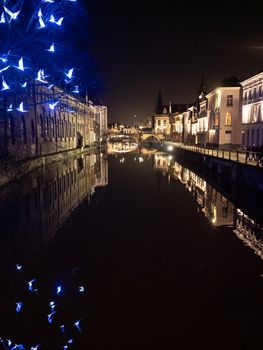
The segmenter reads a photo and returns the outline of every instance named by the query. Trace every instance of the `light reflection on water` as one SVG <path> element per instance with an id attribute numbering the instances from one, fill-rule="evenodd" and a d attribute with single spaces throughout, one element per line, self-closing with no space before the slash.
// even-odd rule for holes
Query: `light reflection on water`
<path id="1" fill-rule="evenodd" d="M 181 182 L 189 192 L 191 192 L 197 204 L 198 208 L 212 225 L 220 227 L 221 226 L 226 226 L 233 227 L 233 231 L 240 240 L 241 240 L 257 254 L 263 260 L 263 227 L 257 223 L 239 208 L 238 208 L 225 197 L 211 186 L 204 179 L 180 164 L 174 160 L 172 155 L 160 154 L 154 154 L 154 167 L 157 171 L 161 171 L 165 174 L 167 174 L 167 181 L 175 180 Z"/>
<path id="2" fill-rule="evenodd" d="M 162 328 L 167 317 L 167 330 L 172 323 L 169 315 L 171 304 L 173 308 L 172 320 L 176 317 L 175 310 L 179 314 L 180 321 L 174 329 L 181 327 L 181 317 L 199 303 L 201 311 L 209 296 L 205 294 L 213 280 L 209 267 L 204 268 L 198 259 L 201 254 L 196 247 L 191 251 L 186 232 L 183 247 L 173 248 L 167 244 L 169 236 L 159 240 L 171 220 L 177 231 L 174 236 L 181 231 L 180 218 L 169 218 L 168 223 L 165 211 L 157 201 L 151 208 L 155 214 L 149 215 L 146 207 L 152 205 L 146 196 L 154 196 L 153 191 L 160 191 L 159 200 L 169 196 L 167 191 L 174 189 L 174 184 L 181 187 L 185 195 L 191 194 L 198 212 L 211 226 L 223 234 L 224 229 L 235 234 L 239 239 L 262 259 L 263 255 L 262 236 L 262 226 L 228 199 L 201 176 L 183 166 L 172 157 L 152 150 L 143 149 L 130 155 L 122 154 L 107 157 L 101 154 L 85 155 L 54 164 L 24 177 L 18 184 L 14 183 L 0 192 L 1 204 L 1 296 L 0 337 L 12 337 L 17 342 L 24 342 L 27 348 L 38 343 L 43 344 L 42 349 L 62 348 L 63 344 L 73 348 L 86 349 L 89 339 L 93 337 L 89 327 L 99 334 L 93 340 L 98 349 L 114 348 L 108 339 L 99 347 L 101 333 L 117 333 L 113 340 L 118 345 L 119 335 L 115 324 L 111 327 L 111 320 L 115 314 L 120 315 L 119 320 L 129 325 L 130 310 L 126 320 L 126 309 L 138 307 L 140 312 L 146 306 L 147 316 L 153 309 L 153 315 L 158 314 Z M 180 250 L 189 250 L 192 255 L 197 251 L 198 263 L 193 272 L 190 267 L 182 272 Z M 156 174 L 167 184 L 167 188 L 152 187 L 151 178 Z M 54 323 L 48 325 L 47 316 L 51 314 L 50 304 L 53 300 L 59 313 L 53 315 Z M 191 303 L 192 294 L 186 303 L 180 296 L 180 288 L 182 295 L 192 290 L 199 297 Z M 23 302 L 18 320 L 14 314 L 16 302 Z M 33 292 L 27 289 L 27 283 L 36 277 Z M 156 267 L 158 259 L 159 245 L 162 252 L 160 266 Z M 163 278 L 172 264 L 171 274 L 168 278 L 169 283 Z M 131 270 L 121 271 L 115 275 L 115 270 L 121 269 L 123 264 Z M 140 313 L 135 316 L 135 324 L 142 322 Z M 143 314 L 146 330 L 151 321 Z M 147 301 L 152 296 L 154 304 L 147 309 Z M 143 215 L 144 225 L 139 222 L 140 207 Z M 15 264 L 23 264 L 21 272 L 15 270 Z M 216 295 L 212 298 L 216 305 L 219 292 L 210 291 Z M 198 276 L 197 280 L 191 285 L 191 274 Z M 162 301 L 161 306 L 155 306 L 159 294 Z M 82 203 L 87 203 L 84 213 L 80 213 Z M 126 294 L 122 295 L 121 284 L 127 287 Z M 79 319 L 82 332 L 74 325 Z M 147 249 L 140 254 L 144 240 Z M 183 208 L 186 219 L 189 207 Z M 69 338 L 74 340 L 74 345 L 68 345 Z M 107 321 L 96 319 L 96 313 Z M 167 258 L 171 249 L 172 262 Z M 46 250 L 43 258 L 41 251 L 44 246 Z M 190 317 L 195 318 L 198 312 L 193 312 Z M 123 205 L 121 198 L 129 198 Z M 168 198 L 169 203 L 173 204 L 173 198 Z M 135 274 L 134 269 L 137 261 L 139 261 Z M 125 349 L 125 340 L 120 347 Z M 102 192 L 104 188 L 109 189 L 107 193 Z M 98 205 L 98 197 L 103 204 Z M 222 274 L 227 273 L 222 266 Z M 142 193 L 136 192 L 137 186 Z M 107 300 L 112 306 L 105 305 Z M 143 192 L 146 186 L 149 192 Z M 127 336 L 127 345 L 131 338 Z M 33 266 L 39 258 L 40 262 Z M 189 264 L 187 259 L 183 264 Z M 136 285 L 141 280 L 142 285 Z M 65 326 L 66 334 L 62 331 Z M 169 296 L 169 287 L 172 291 Z"/>

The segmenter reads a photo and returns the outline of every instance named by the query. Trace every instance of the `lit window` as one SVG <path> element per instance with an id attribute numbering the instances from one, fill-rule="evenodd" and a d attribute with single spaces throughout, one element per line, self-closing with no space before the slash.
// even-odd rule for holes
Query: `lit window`
<path id="1" fill-rule="evenodd" d="M 233 105 L 233 95 L 227 95 L 227 107 L 232 107 Z"/>
<path id="2" fill-rule="evenodd" d="M 261 105 L 259 105 L 258 108 L 258 119 L 256 120 L 261 121 Z"/>
<path id="3" fill-rule="evenodd" d="M 254 106 L 253 109 L 253 120 L 251 121 L 256 122 L 257 120 L 257 106 Z"/>
<path id="4" fill-rule="evenodd" d="M 215 126 L 219 126 L 219 117 L 220 116 L 216 115 L 214 120 L 214 124 Z"/>
<path id="5" fill-rule="evenodd" d="M 226 114 L 225 125 L 230 126 L 232 125 L 232 113 L 227 112 Z"/>

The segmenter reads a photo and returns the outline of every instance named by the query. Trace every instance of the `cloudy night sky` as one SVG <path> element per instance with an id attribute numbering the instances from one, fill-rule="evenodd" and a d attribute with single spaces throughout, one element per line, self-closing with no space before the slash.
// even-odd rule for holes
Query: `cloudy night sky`
<path id="1" fill-rule="evenodd" d="M 130 1 L 88 0 L 87 5 L 89 20 L 88 27 L 90 38 L 90 54 L 95 58 L 102 80 L 100 93 L 104 103 L 109 107 L 109 122 L 118 121 L 131 122 L 138 121 L 147 116 L 151 116 L 154 112 L 158 91 L 162 91 L 164 103 L 189 103 L 196 98 L 197 89 L 202 75 L 209 90 L 220 85 L 220 80 L 233 75 L 244 78 L 254 74 L 263 69 L 263 39 L 262 10 L 255 11 L 255 4 L 239 4 L 219 2 L 211 2 L 207 4 L 201 2 L 165 0 L 157 2 L 153 1 Z"/>

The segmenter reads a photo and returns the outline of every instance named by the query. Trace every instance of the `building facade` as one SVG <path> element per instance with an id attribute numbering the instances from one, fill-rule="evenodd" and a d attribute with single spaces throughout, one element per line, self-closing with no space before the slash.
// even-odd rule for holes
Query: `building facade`
<path id="1" fill-rule="evenodd" d="M 249 78 L 241 82 L 243 89 L 242 116 L 242 146 L 247 148 L 248 147 L 259 147 L 263 145 L 263 100 L 262 102 L 263 94 L 262 90 L 263 88 L 263 72 L 260 73 Z"/>
<path id="2" fill-rule="evenodd" d="M 204 128 L 208 128 L 207 138 L 203 137 L 203 141 L 209 146 L 218 147 L 223 149 L 226 148 L 236 148 L 240 146 L 241 142 L 242 103 L 242 88 L 238 86 L 236 87 L 221 87 L 214 90 L 206 95 L 207 101 L 207 111 L 202 112 L 202 116 Z"/>
<path id="3" fill-rule="evenodd" d="M 74 149 L 79 148 L 89 147 L 101 138 L 107 130 L 107 108 L 104 106 L 97 106 L 83 102 L 59 88 L 55 87 L 49 88 L 43 85 L 38 85 L 31 83 L 23 94 L 7 94 L 2 100 L 0 107 L 0 156 L 3 157 L 16 160 L 22 160 Z"/>

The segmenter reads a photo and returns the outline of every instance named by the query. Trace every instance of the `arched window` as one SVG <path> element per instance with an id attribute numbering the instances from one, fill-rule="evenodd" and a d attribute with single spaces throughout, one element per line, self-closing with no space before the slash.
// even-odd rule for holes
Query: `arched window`
<path id="1" fill-rule="evenodd" d="M 56 128 L 55 123 L 55 119 L 54 116 L 52 120 L 53 130 L 53 135 L 52 133 L 53 137 L 54 139 L 56 134 L 55 126 Z"/>
<path id="2" fill-rule="evenodd" d="M 14 145 L 15 143 L 15 134 L 14 123 L 14 119 L 12 113 L 9 117 L 10 132 L 10 136 L 12 144 Z"/>
<path id="3" fill-rule="evenodd" d="M 24 144 L 28 143 L 27 142 L 26 124 L 24 116 L 22 116 L 21 119 L 21 139 Z"/>
<path id="4" fill-rule="evenodd" d="M 33 119 L 31 121 L 31 138 L 32 144 L 35 144 L 35 127 Z"/>
<path id="5" fill-rule="evenodd" d="M 50 127 L 49 118 L 47 114 L 46 117 L 46 134 L 48 139 L 50 136 Z"/>
<path id="6" fill-rule="evenodd" d="M 41 133 L 41 137 L 44 138 L 44 133 L 45 135 L 44 128 L 44 119 L 42 114 L 40 114 L 40 121 Z"/>

